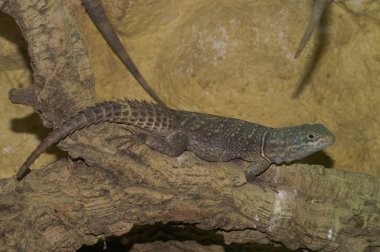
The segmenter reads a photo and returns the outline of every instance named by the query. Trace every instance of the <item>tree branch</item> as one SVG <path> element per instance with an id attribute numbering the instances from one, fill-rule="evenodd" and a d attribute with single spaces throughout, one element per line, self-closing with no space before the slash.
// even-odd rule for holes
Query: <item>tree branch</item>
<path id="1" fill-rule="evenodd" d="M 238 187 L 244 180 L 243 167 L 248 164 L 244 162 L 232 162 L 220 163 L 203 161 L 188 152 L 176 159 L 156 152 L 145 146 L 135 146 L 130 150 L 120 150 L 101 141 L 92 142 L 96 135 L 109 136 L 117 129 L 119 125 L 99 125 L 75 134 L 72 138 L 65 142 L 65 147 L 94 166 L 87 165 L 81 161 L 72 162 L 62 160 L 43 169 L 32 171 L 22 182 L 18 182 L 13 178 L 0 180 L 0 203 L 2 211 L 0 234 L 1 238 L 0 246 L 28 250 L 40 249 L 45 250 L 76 250 L 83 244 L 94 244 L 100 237 L 125 234 L 135 224 L 151 224 L 157 222 L 179 222 L 196 224 L 198 228 L 220 230 L 227 242 L 243 243 L 248 241 L 262 243 L 279 242 L 292 249 L 300 248 L 327 251 L 350 249 L 362 251 L 369 246 L 379 246 L 379 190 L 380 178 L 375 178 L 367 175 L 344 172 L 334 169 L 326 169 L 319 166 L 300 165 L 273 167 L 262 177 L 278 190 L 263 191 L 258 185 L 247 183 Z"/>
<path id="2" fill-rule="evenodd" d="M 25 0 L 17 0 L 13 1 L 5 1 L 1 10 L 13 17 L 20 28 L 23 35 L 28 45 L 28 52 L 31 60 L 34 82 L 34 86 L 23 90 L 11 90 L 10 97 L 11 101 L 15 103 L 19 103 L 34 107 L 42 116 L 44 124 L 51 127 L 50 123 L 60 123 L 62 119 L 70 115 L 79 109 L 94 103 L 96 99 L 93 73 L 91 69 L 87 55 L 87 50 L 80 35 L 79 30 L 75 21 L 71 15 L 65 1 L 61 0 L 46 1 L 42 0 L 31 1 Z"/>

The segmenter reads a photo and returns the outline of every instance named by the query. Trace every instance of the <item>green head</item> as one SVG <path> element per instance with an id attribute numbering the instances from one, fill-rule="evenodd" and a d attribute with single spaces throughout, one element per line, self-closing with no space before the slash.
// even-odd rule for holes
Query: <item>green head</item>
<path id="1" fill-rule="evenodd" d="M 320 124 L 314 124 L 312 125 L 306 124 L 301 126 L 282 128 L 274 129 L 268 133 L 266 137 L 263 152 L 264 150 L 265 157 L 269 158 L 273 163 L 279 164 L 285 162 L 289 162 L 300 159 L 321 150 L 334 143 L 335 137 L 327 128 Z"/>

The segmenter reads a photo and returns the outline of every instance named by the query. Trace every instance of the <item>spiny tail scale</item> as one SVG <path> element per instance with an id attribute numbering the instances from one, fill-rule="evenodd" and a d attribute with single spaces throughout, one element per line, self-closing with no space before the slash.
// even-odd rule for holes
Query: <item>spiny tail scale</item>
<path id="1" fill-rule="evenodd" d="M 67 119 L 43 140 L 31 154 L 23 164 L 17 173 L 16 178 L 20 180 L 28 173 L 30 165 L 48 148 L 76 131 L 92 125 L 104 122 L 112 122 L 133 125 L 146 130 L 165 135 L 165 132 L 173 128 L 174 126 L 174 118 L 171 110 L 159 105 L 143 102 L 126 100 L 114 102 L 112 101 L 103 102 L 91 107 L 89 107 L 79 112 L 75 115 Z"/>

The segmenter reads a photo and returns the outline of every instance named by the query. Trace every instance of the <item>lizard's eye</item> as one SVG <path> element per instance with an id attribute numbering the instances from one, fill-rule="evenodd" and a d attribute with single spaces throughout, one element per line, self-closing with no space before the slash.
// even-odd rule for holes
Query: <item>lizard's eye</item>
<path id="1" fill-rule="evenodd" d="M 318 140 L 318 136 L 316 134 L 312 133 L 308 133 L 307 135 L 307 139 L 309 142 L 313 142 L 317 140 Z"/>

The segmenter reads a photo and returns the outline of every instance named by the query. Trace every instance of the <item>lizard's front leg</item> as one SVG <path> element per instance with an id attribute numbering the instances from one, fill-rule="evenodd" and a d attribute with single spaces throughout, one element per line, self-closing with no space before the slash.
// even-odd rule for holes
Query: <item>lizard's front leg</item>
<path id="1" fill-rule="evenodd" d="M 269 168 L 269 166 L 272 164 L 266 160 L 258 160 L 260 161 L 255 161 L 251 163 L 251 165 L 247 168 L 245 172 L 245 176 L 248 182 L 257 184 L 260 188 L 261 187 L 265 192 L 267 187 L 271 187 L 273 191 L 277 191 L 275 187 L 273 187 L 268 183 L 257 176 L 259 175 Z"/>
<path id="2" fill-rule="evenodd" d="M 268 169 L 271 164 L 271 163 L 266 160 L 262 159 L 264 160 L 255 161 L 254 160 L 246 170 L 245 173 L 248 182 L 249 181 L 256 181 L 257 179 L 256 177 L 263 172 Z"/>
<path id="3" fill-rule="evenodd" d="M 266 170 L 268 169 L 271 164 L 271 163 L 264 159 L 257 161 L 253 161 L 247 169 L 246 172 L 246 174 L 248 174 L 252 176 L 257 176 L 262 173 Z"/>

